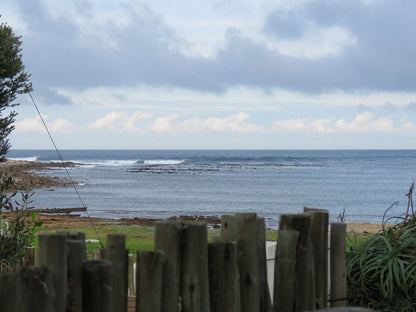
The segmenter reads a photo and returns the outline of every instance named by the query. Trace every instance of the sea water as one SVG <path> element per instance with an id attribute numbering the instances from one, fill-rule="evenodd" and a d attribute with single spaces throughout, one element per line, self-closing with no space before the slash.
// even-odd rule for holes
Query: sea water
<path id="1" fill-rule="evenodd" d="M 381 222 L 386 209 L 394 203 L 399 203 L 388 211 L 389 217 L 405 214 L 408 202 L 406 195 L 416 175 L 416 150 L 171 150 L 62 150 L 61 154 L 64 160 L 75 162 L 76 166 L 68 169 L 83 202 L 88 208 L 89 216 L 112 218 L 132 218 L 136 217 L 163 218 L 179 215 L 218 215 L 242 212 L 254 212 L 266 218 L 268 227 L 276 227 L 281 214 L 302 212 L 304 206 L 327 209 L 330 213 L 330 220 L 335 221 L 345 210 L 345 221 L 350 222 Z M 36 208 L 54 208 L 77 207 L 82 205 L 74 188 L 61 188 L 36 189 L 32 199 Z M 10 150 L 6 157 L 16 159 L 46 161 L 58 161 L 59 157 L 54 150 Z M 62 169 L 53 169 L 41 173 L 66 178 L 68 173 Z"/>

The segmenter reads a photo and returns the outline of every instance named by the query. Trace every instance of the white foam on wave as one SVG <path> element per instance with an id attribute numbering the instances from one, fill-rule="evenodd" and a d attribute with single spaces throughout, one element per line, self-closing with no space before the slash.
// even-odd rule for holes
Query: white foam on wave
<path id="1" fill-rule="evenodd" d="M 77 161 L 81 166 L 85 167 L 89 168 L 87 167 L 93 168 L 97 166 L 117 167 L 120 166 L 129 166 L 133 165 L 137 163 L 135 160 L 106 160 L 102 161 Z"/>
<path id="2" fill-rule="evenodd" d="M 144 163 L 144 165 L 156 166 L 159 165 L 177 165 L 184 164 L 185 162 L 185 160 L 145 160 Z"/>
<path id="3" fill-rule="evenodd" d="M 22 157 L 6 158 L 8 159 L 18 161 L 26 161 L 33 162 L 38 161 L 38 156 L 34 156 L 32 157 Z"/>

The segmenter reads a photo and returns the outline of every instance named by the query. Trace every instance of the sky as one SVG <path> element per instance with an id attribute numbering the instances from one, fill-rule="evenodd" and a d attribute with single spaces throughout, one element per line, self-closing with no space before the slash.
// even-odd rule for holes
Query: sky
<path id="1" fill-rule="evenodd" d="M 0 5 L 0 22 L 6 22 L 22 40 L 22 57 L 34 87 L 32 95 L 58 147 L 62 149 L 416 149 L 416 2 L 412 0 L 272 0 L 193 0 L 169 1 L 163 0 L 141 1 L 99 0 L 1 0 Z M 52 145 L 28 94 L 18 97 L 16 128 L 9 138 L 13 149 L 53 149 Z"/>

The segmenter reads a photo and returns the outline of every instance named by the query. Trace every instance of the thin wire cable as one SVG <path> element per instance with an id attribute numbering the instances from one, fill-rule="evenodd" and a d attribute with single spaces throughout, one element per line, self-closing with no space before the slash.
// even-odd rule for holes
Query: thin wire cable
<path id="1" fill-rule="evenodd" d="M 88 212 L 87 207 L 82 199 L 74 182 L 66 166 L 64 165 L 63 168 L 64 168 L 66 173 L 69 178 L 70 182 L 76 193 L 79 200 L 82 206 L 86 208 L 85 212 L 86 212 L 88 218 L 91 224 L 94 229 L 96 235 L 102 249 L 103 248 L 104 249 L 103 243 L 99 237 L 98 232 Z M 62 164 L 64 164 L 63 158 L 57 147 L 53 138 L 40 112 L 32 95 L 29 91 L 29 95 L 36 110 L 41 120 L 43 125 L 45 128 L 50 139 L 59 158 Z"/>

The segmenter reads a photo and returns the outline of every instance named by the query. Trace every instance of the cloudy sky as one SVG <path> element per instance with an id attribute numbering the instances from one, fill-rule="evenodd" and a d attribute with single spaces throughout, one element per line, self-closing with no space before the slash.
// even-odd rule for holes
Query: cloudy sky
<path id="1" fill-rule="evenodd" d="M 23 40 L 23 58 L 27 71 L 32 74 L 33 96 L 58 146 L 65 149 L 285 149 L 346 148 L 350 149 L 397 148 L 416 149 L 416 2 L 412 0 L 272 0 L 193 0 L 171 1 L 163 0 L 141 1 L 97 0 L 0 0 L 0 22 L 7 22 Z M 53 148 L 28 96 L 20 96 L 15 132 L 10 136 L 14 149 Z"/>

